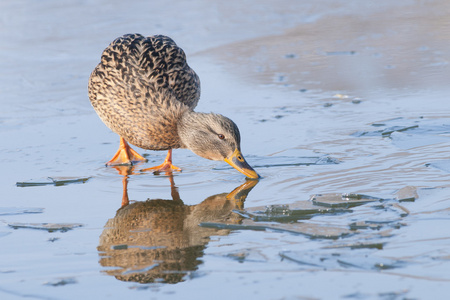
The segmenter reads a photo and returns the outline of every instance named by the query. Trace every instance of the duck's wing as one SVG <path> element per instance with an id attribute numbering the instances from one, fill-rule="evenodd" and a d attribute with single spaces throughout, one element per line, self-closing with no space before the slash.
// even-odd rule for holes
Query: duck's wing
<path id="1" fill-rule="evenodd" d="M 121 85 L 133 91 L 134 87 L 146 87 L 147 90 L 173 94 L 177 100 L 188 106 L 192 109 L 197 105 L 200 95 L 200 81 L 198 76 L 189 66 L 186 61 L 186 57 L 184 51 L 170 38 L 166 36 L 160 35 L 145 37 L 139 34 L 128 34 L 114 40 L 103 52 L 100 63 L 91 75 L 89 86 L 89 94 L 91 101 L 95 100 L 98 93 L 105 89 L 112 88 L 107 86 L 112 81 L 114 85 Z"/>

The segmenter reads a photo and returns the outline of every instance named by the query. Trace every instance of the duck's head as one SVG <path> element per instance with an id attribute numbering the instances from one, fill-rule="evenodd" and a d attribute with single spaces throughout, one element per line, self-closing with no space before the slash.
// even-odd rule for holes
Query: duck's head
<path id="1" fill-rule="evenodd" d="M 240 136 L 239 129 L 233 121 L 226 117 L 219 114 L 190 112 L 182 117 L 178 125 L 178 132 L 180 139 L 184 146 L 200 156 L 212 160 L 223 160 L 248 177 L 255 179 L 260 177 L 246 161 L 240 150 Z"/>

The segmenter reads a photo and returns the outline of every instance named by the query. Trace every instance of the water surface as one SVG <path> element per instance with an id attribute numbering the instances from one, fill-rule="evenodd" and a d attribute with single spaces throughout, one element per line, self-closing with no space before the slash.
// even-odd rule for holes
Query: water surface
<path id="1" fill-rule="evenodd" d="M 253 298 L 270 299 L 445 299 L 450 289 L 450 238 L 448 230 L 450 203 L 450 132 L 447 79 L 450 75 L 448 60 L 450 29 L 447 19 L 450 8 L 446 1 L 382 1 L 371 3 L 320 0 L 313 3 L 260 1 L 216 3 L 207 1 L 161 3 L 104 1 L 76 3 L 9 1 L 0 3 L 0 93 L 1 97 L 0 128 L 2 159 L 0 211 L 0 299 L 64 299 L 95 298 L 178 299 L 182 297 L 205 299 Z M 103 165 L 118 148 L 118 137 L 104 126 L 90 106 L 87 95 L 87 80 L 103 49 L 117 36 L 130 32 L 170 35 L 186 51 L 189 63 L 202 79 L 202 97 L 197 110 L 219 112 L 231 118 L 240 126 L 244 156 L 263 178 L 258 182 L 249 181 L 225 163 L 207 161 L 186 150 L 174 150 L 174 163 L 184 171 L 173 175 L 144 173 L 138 170 L 161 163 L 166 154 L 141 150 L 150 161 L 132 169 L 108 168 Z"/>

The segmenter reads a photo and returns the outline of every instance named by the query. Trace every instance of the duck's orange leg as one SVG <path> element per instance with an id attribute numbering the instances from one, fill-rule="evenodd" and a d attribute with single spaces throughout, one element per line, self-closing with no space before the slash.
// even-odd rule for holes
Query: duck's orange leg
<path id="1" fill-rule="evenodd" d="M 121 137 L 120 138 L 120 145 L 118 150 L 111 160 L 105 164 L 109 166 L 114 165 L 131 165 L 136 162 L 147 161 L 147 159 L 143 157 L 130 147 L 128 143 Z"/>
<path id="2" fill-rule="evenodd" d="M 164 161 L 161 165 L 141 170 L 142 171 L 181 171 L 181 169 L 177 167 L 172 164 L 172 149 L 170 149 Z"/>

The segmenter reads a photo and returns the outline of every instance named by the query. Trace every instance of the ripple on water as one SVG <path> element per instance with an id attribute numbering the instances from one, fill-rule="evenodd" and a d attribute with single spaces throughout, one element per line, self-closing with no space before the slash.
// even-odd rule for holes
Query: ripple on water
<path id="1" fill-rule="evenodd" d="M 448 172 L 448 153 L 450 145 L 448 118 L 431 117 L 410 119 L 398 118 L 391 120 L 373 123 L 375 130 L 339 138 L 311 143 L 308 147 L 324 153 L 329 152 L 328 156 L 338 160 L 340 164 L 301 166 L 294 167 L 288 172 L 282 168 L 275 168 L 273 174 L 281 174 L 273 185 L 278 191 L 285 190 L 300 189 L 302 194 L 321 193 L 331 193 L 336 191 L 354 191 L 368 193 L 384 191 L 383 197 L 407 185 L 418 186 L 448 186 L 448 180 L 439 169 Z"/>
<path id="2" fill-rule="evenodd" d="M 353 251 L 350 253 L 346 253 L 323 250 L 320 252 L 283 251 L 279 253 L 281 257 L 292 261 L 309 269 L 313 268 L 326 269 L 334 269 L 332 270 L 341 269 L 346 270 L 350 269 L 363 270 L 385 270 L 399 268 L 407 264 L 401 260 L 379 257 L 373 255 L 374 251 Z"/>
<path id="3" fill-rule="evenodd" d="M 45 209 L 41 208 L 28 208 L 8 207 L 0 207 L 0 215 L 4 216 L 7 215 L 11 215 L 28 214 L 43 213 Z"/>

